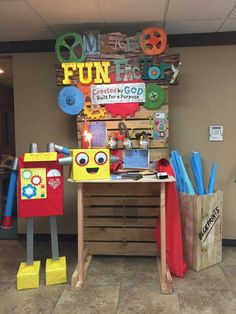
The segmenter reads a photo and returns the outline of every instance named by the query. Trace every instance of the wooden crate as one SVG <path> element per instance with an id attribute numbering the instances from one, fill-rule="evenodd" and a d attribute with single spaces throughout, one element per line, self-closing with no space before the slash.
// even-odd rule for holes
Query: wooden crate
<path id="1" fill-rule="evenodd" d="M 94 183 L 90 183 L 84 185 L 85 225 L 85 240 L 87 244 L 89 253 L 93 254 L 118 255 L 137 255 L 156 256 L 158 253 L 155 241 L 153 235 L 156 223 L 156 220 L 159 215 L 160 196 L 159 185 L 147 184 L 122 184 L 122 183 L 98 185 Z"/>
<path id="2" fill-rule="evenodd" d="M 183 240 L 184 256 L 189 267 L 197 271 L 201 270 L 218 263 L 222 260 L 222 222 L 223 200 L 223 192 L 219 191 L 218 192 L 201 196 L 195 195 L 191 195 L 183 193 L 179 193 L 181 212 L 183 235 Z"/>

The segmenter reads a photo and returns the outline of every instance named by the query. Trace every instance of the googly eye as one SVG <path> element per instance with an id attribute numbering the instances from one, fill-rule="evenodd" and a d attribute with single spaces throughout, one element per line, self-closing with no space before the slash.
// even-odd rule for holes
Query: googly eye
<path id="1" fill-rule="evenodd" d="M 85 153 L 78 153 L 76 157 L 76 161 L 79 166 L 84 166 L 88 163 L 89 159 L 88 155 Z"/>
<path id="2" fill-rule="evenodd" d="M 94 158 L 95 162 L 99 165 L 101 165 L 105 164 L 107 160 L 107 156 L 106 153 L 102 152 L 98 152 L 98 154 L 97 152 Z"/>

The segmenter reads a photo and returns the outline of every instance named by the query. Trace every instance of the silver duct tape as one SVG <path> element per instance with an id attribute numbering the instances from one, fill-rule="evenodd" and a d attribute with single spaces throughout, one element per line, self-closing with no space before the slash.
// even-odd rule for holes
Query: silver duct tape
<path id="1" fill-rule="evenodd" d="M 110 159 L 110 163 L 114 163 L 119 161 L 119 157 L 115 156 L 112 156 L 111 154 Z"/>
<path id="2" fill-rule="evenodd" d="M 63 165 L 61 166 L 68 165 L 72 165 L 73 161 L 72 157 L 68 156 L 66 157 L 60 158 L 58 159 L 59 163 L 59 165 Z"/>
<path id="3" fill-rule="evenodd" d="M 61 146 L 56 144 L 55 143 L 54 148 L 56 152 L 61 153 L 63 149 L 63 146 Z"/>
<path id="4" fill-rule="evenodd" d="M 11 170 L 18 170 L 18 159 L 19 158 L 15 157 L 12 164 Z"/>
<path id="5" fill-rule="evenodd" d="M 54 143 L 48 143 L 47 146 L 47 152 L 55 152 L 55 147 Z"/>
<path id="6" fill-rule="evenodd" d="M 31 143 L 30 145 L 29 152 L 32 153 L 37 153 L 38 151 L 37 144 L 35 143 Z"/>

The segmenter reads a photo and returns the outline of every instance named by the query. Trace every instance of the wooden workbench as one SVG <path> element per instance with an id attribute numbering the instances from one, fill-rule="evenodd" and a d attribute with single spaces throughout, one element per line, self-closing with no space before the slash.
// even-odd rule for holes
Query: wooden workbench
<path id="1" fill-rule="evenodd" d="M 103 180 L 77 181 L 67 180 L 77 184 L 77 199 L 78 221 L 78 263 L 74 272 L 72 276 L 72 288 L 80 288 L 84 281 L 92 256 L 88 249 L 85 245 L 84 236 L 84 184 L 97 184 L 101 188 L 101 184 L 120 184 L 122 181 L 122 184 L 132 184 L 139 185 L 145 183 L 153 185 L 160 185 L 160 220 L 161 236 L 161 240 L 160 261 L 157 257 L 158 270 L 160 279 L 161 289 L 162 293 L 172 293 L 172 281 L 168 266 L 166 262 L 166 229 L 165 196 L 165 183 L 170 182 L 174 182 L 175 180 L 172 176 L 164 180 L 157 180 L 155 176 L 147 176 L 137 181 L 129 179 L 113 180 Z"/>

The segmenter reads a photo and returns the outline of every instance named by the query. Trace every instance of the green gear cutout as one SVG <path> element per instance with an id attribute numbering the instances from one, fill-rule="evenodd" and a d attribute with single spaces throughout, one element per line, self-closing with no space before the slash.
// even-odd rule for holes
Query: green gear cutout
<path id="1" fill-rule="evenodd" d="M 150 83 L 146 85 L 145 94 L 145 102 L 143 106 L 147 109 L 151 110 L 155 110 L 160 108 L 165 102 L 166 98 L 166 94 L 164 89 L 159 86 L 160 85 Z"/>
<path id="2" fill-rule="evenodd" d="M 31 179 L 32 173 L 32 171 L 28 169 L 26 169 L 22 171 L 22 175 L 24 179 L 28 180 Z"/>
<path id="3" fill-rule="evenodd" d="M 75 33 L 66 33 L 66 34 L 59 36 L 56 41 L 55 49 L 58 60 L 62 63 L 75 62 L 82 62 L 85 60 L 86 56 L 84 53 L 83 46 L 83 40 L 81 36 L 79 34 Z M 61 53 L 61 47 L 66 48 L 69 52 L 69 58 L 65 59 Z M 81 56 L 79 57 L 76 56 L 75 51 L 75 49 L 79 46 L 81 46 Z M 70 45 L 68 44 L 66 40 L 71 38 L 74 40 L 72 44 Z"/>

